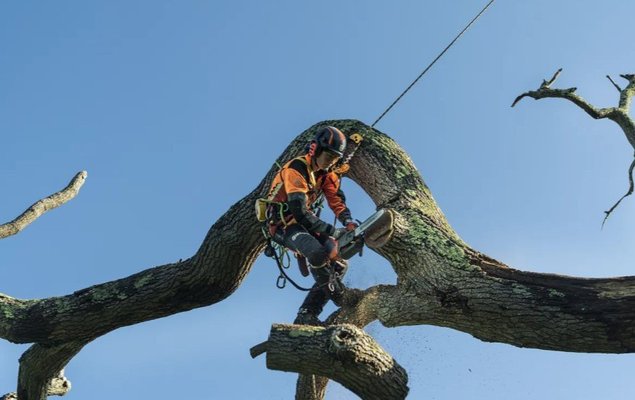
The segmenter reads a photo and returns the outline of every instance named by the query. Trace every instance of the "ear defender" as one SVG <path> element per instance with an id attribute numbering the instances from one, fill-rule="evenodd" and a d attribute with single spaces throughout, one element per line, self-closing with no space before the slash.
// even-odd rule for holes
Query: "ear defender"
<path id="1" fill-rule="evenodd" d="M 314 141 L 312 141 L 309 147 L 309 151 L 308 152 L 309 156 L 313 157 L 315 154 L 316 149 L 317 147 L 317 143 Z"/>

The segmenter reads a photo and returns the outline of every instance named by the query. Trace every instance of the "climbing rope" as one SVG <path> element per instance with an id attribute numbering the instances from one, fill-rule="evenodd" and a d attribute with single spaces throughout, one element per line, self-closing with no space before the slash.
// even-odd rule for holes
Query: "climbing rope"
<path id="1" fill-rule="evenodd" d="M 321 289 L 324 284 L 311 288 L 305 288 L 299 285 L 289 277 L 285 270 L 289 268 L 291 262 L 288 250 L 283 246 L 273 241 L 263 227 L 263 234 L 267 240 L 268 256 L 274 258 L 281 274 L 277 278 L 276 286 L 281 289 L 285 287 L 287 282 L 291 283 L 293 286 L 302 291 L 312 291 Z M 427 72 L 454 44 L 476 21 L 491 5 L 496 0 L 490 0 L 486 5 L 465 27 L 437 56 L 423 71 L 393 102 L 375 121 L 371 126 L 372 129 L 404 96 Z M 312 211 L 319 217 L 323 204 L 323 195 L 321 195 L 319 201 L 313 204 L 318 204 Z M 334 290 L 334 275 L 333 272 L 327 284 L 330 290 Z M 282 167 L 276 159 L 277 166 L 281 169 Z M 360 141 L 355 141 L 358 145 Z M 352 155 L 350 153 L 348 161 Z"/>
<path id="2" fill-rule="evenodd" d="M 372 129 L 393 107 L 417 82 L 444 54 L 470 27 L 490 6 L 495 0 L 490 0 L 489 2 L 466 26 L 446 47 L 423 71 L 397 98 L 375 121 L 371 126 Z"/>

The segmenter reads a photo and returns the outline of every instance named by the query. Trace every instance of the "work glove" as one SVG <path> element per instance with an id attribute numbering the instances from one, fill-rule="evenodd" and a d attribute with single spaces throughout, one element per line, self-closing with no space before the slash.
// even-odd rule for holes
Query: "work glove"
<path id="1" fill-rule="evenodd" d="M 346 229 L 346 231 L 351 231 L 356 229 L 359 225 L 358 223 L 351 219 L 347 219 L 344 224 Z"/>

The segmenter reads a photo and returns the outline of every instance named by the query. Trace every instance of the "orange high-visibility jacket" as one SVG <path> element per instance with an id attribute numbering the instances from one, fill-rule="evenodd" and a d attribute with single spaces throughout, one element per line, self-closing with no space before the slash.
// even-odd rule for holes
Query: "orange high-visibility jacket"
<path id="1" fill-rule="evenodd" d="M 282 203 L 287 205 L 284 216 L 287 223 L 298 223 L 311 232 L 333 234 L 335 229 L 332 225 L 322 221 L 311 211 L 311 207 L 323 192 L 329 206 L 340 221 L 344 224 L 351 220 L 351 214 L 345 203 L 345 197 L 340 187 L 340 178 L 335 172 L 321 171 L 314 171 L 311 167 L 311 155 L 307 155 L 296 158 L 286 163 L 273 180 L 270 191 L 270 195 L 276 193 L 272 201 Z"/>

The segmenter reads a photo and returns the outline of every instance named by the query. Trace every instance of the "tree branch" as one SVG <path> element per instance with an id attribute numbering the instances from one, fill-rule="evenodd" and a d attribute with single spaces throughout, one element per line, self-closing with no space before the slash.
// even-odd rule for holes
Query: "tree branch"
<path id="1" fill-rule="evenodd" d="M 17 392 L 6 394 L 0 400 L 15 400 L 19 399 L 30 400 L 46 400 L 48 396 L 63 396 L 69 392 L 71 388 L 71 383 L 64 375 L 64 367 L 83 347 L 85 343 L 77 342 L 73 342 L 57 346 L 49 347 L 41 346 L 36 344 L 24 353 L 20 360 L 20 367 Z"/>
<path id="2" fill-rule="evenodd" d="M 386 296 L 394 296 L 398 294 L 397 286 L 389 285 L 376 285 L 365 290 L 353 289 L 346 289 L 341 300 L 341 307 L 329 316 L 324 322 L 326 326 L 345 324 L 351 324 L 361 329 L 378 319 L 378 314 L 382 306 L 380 299 Z M 296 400 L 322 400 L 326 394 L 326 390 L 329 380 L 328 378 L 321 376 L 306 374 L 299 374 L 296 385 Z"/>
<path id="3" fill-rule="evenodd" d="M 71 389 L 71 382 L 66 378 L 64 374 L 64 370 L 61 370 L 57 375 L 51 379 L 46 386 L 46 395 L 39 398 L 42 400 L 46 400 L 50 396 L 65 396 Z M 18 400 L 18 395 L 15 391 L 0 398 L 0 400 Z M 27 393 L 23 398 L 29 399 L 30 397 Z M 41 392 L 37 389 L 35 389 L 37 393 Z M 25 392 L 28 393 L 28 389 L 25 389 Z"/>
<path id="4" fill-rule="evenodd" d="M 549 88 L 555 81 L 559 76 L 562 71 L 562 68 L 559 68 L 554 74 L 550 80 L 549 81 L 543 80 L 543 83 L 541 84 L 541 88 Z"/>
<path id="5" fill-rule="evenodd" d="M 18 388 L 17 393 L 18 399 L 33 400 L 46 400 L 48 395 L 53 395 L 64 396 L 70 389 L 70 382 L 63 376 L 63 369 L 66 365 L 84 346 L 86 342 L 71 342 L 60 345 L 49 347 L 36 344 L 27 350 L 20 359 L 20 367 L 18 379 Z"/>
<path id="6" fill-rule="evenodd" d="M 335 380 L 364 399 L 404 399 L 408 392 L 407 375 L 404 369 L 368 335 L 360 329 L 352 325 L 334 325 L 326 328 L 301 325 L 284 325 L 274 324 L 271 329 L 267 349 L 267 365 L 269 369 L 320 375 Z"/>
<path id="7" fill-rule="evenodd" d="M 633 171 L 635 167 L 635 159 L 634 159 L 629 168 L 628 174 L 629 182 L 629 188 L 626 194 L 621 197 L 609 210 L 605 211 L 605 217 L 602 223 L 603 228 L 604 224 L 610 215 L 625 197 L 631 196 L 634 190 Z"/>
<path id="8" fill-rule="evenodd" d="M 268 342 L 266 341 L 252 347 L 250 350 L 250 354 L 252 358 L 256 358 L 267 351 L 268 347 Z"/>
<path id="9" fill-rule="evenodd" d="M 513 107 L 522 99 L 526 97 L 530 97 L 536 100 L 547 98 L 562 98 L 570 101 L 580 107 L 588 114 L 595 119 L 600 119 L 607 118 L 617 110 L 614 108 L 607 108 L 597 109 L 581 97 L 574 92 L 578 89 L 574 87 L 565 89 L 552 89 L 550 86 L 558 76 L 563 69 L 559 69 L 549 81 L 543 81 L 543 82 L 538 90 L 525 92 L 517 97 L 512 104 L 511 107 Z"/>
<path id="10" fill-rule="evenodd" d="M 621 87 L 617 84 L 614 81 L 610 76 L 611 75 L 606 75 L 607 79 L 609 79 L 609 80 L 617 90 L 617 91 L 621 93 L 622 91 Z"/>
<path id="11" fill-rule="evenodd" d="M 554 76 L 549 82 L 544 81 L 540 88 L 535 91 L 529 91 L 522 94 L 515 99 L 512 105 L 513 108 L 522 98 L 531 97 L 537 100 L 544 98 L 563 98 L 572 102 L 577 105 L 595 119 L 600 119 L 607 118 L 617 123 L 624 133 L 631 146 L 635 149 L 635 122 L 629 115 L 632 98 L 635 94 L 635 74 L 622 74 L 620 76 L 629 82 L 627 87 L 622 89 L 611 79 L 609 75 L 606 76 L 620 93 L 619 107 L 597 109 L 575 93 L 576 88 L 562 89 L 551 89 L 550 86 L 557 77 L 562 69 L 559 69 Z M 602 223 L 602 227 L 610 214 L 621 201 L 625 197 L 631 194 L 629 193 L 619 200 L 609 211 L 605 211 L 605 217 Z M 631 175 L 631 171 L 629 171 L 629 178 Z"/>
<path id="12" fill-rule="evenodd" d="M 84 183 L 87 176 L 87 171 L 82 171 L 77 174 L 64 189 L 36 202 L 19 216 L 10 222 L 0 225 L 0 239 L 2 239 L 16 234 L 22 230 L 36 219 L 46 212 L 60 206 L 75 197 Z"/>

